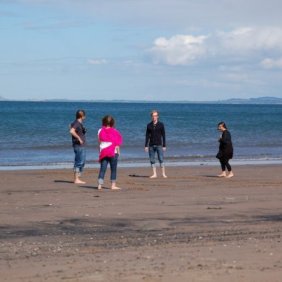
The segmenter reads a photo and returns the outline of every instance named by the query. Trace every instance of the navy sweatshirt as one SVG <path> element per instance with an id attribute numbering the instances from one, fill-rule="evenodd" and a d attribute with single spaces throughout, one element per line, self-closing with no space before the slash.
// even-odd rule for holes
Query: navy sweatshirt
<path id="1" fill-rule="evenodd" d="M 152 122 L 150 122 L 147 126 L 145 143 L 145 147 L 152 146 L 154 145 L 166 147 L 166 141 L 164 124 L 162 122 L 158 122 L 155 124 Z"/>

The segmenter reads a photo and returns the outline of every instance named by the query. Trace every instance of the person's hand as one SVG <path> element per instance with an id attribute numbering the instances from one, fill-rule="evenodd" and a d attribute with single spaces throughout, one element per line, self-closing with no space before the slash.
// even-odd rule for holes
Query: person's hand
<path id="1" fill-rule="evenodd" d="M 166 151 L 166 147 L 163 147 L 163 151 Z"/>
<path id="2" fill-rule="evenodd" d="M 81 138 L 79 138 L 79 141 L 82 146 L 84 142 L 83 142 Z"/>
<path id="3" fill-rule="evenodd" d="M 148 147 L 145 147 L 145 152 L 148 152 Z"/>

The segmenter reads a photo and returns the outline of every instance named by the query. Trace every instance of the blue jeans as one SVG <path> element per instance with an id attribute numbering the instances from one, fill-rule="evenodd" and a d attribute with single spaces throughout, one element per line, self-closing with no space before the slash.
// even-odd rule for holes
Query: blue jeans
<path id="1" fill-rule="evenodd" d="M 155 168 L 155 155 L 157 152 L 158 159 L 161 167 L 165 166 L 164 165 L 163 154 L 163 147 L 158 145 L 152 145 L 154 146 L 149 146 L 149 154 L 150 162 L 153 168 L 154 166 Z"/>
<path id="2" fill-rule="evenodd" d="M 75 155 L 74 164 L 74 172 L 78 173 L 82 173 L 85 165 L 86 157 L 86 150 L 84 146 L 76 145 L 73 146 L 73 147 Z"/>
<path id="3" fill-rule="evenodd" d="M 110 163 L 111 173 L 110 179 L 113 183 L 114 182 L 116 181 L 117 173 L 117 166 L 119 154 L 115 154 L 115 157 L 106 157 L 101 160 L 100 165 L 100 169 L 98 178 L 98 182 L 101 186 L 104 182 L 104 177 L 107 169 L 108 163 Z"/>

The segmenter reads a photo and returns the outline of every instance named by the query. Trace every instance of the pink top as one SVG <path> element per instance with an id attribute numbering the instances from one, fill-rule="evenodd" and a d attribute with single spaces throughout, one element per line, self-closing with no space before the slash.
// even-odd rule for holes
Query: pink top
<path id="1" fill-rule="evenodd" d="M 105 127 L 103 126 L 98 132 L 98 137 L 100 141 L 100 150 L 99 161 L 106 157 L 114 157 L 115 155 L 116 147 L 121 145 L 122 143 L 122 136 L 118 130 L 114 128 L 110 127 Z"/>

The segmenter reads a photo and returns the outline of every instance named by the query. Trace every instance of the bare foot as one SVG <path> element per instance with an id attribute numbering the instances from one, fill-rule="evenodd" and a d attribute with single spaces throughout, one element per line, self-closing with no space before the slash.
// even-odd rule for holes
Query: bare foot
<path id="1" fill-rule="evenodd" d="M 153 175 L 149 177 L 151 178 L 157 178 L 157 175 L 153 174 Z"/>
<path id="2" fill-rule="evenodd" d="M 85 184 L 87 183 L 79 179 L 77 179 L 73 182 L 76 184 Z"/>
<path id="3" fill-rule="evenodd" d="M 222 173 L 216 176 L 220 177 L 226 177 L 226 172 L 222 172 Z"/>
<path id="4" fill-rule="evenodd" d="M 163 178 L 167 178 L 167 175 L 163 174 Z"/>
<path id="5" fill-rule="evenodd" d="M 233 172 L 231 172 L 225 177 L 228 178 L 232 178 L 234 176 Z"/>
<path id="6" fill-rule="evenodd" d="M 97 189 L 100 190 L 102 190 L 102 186 L 103 185 L 99 184 Z"/>

